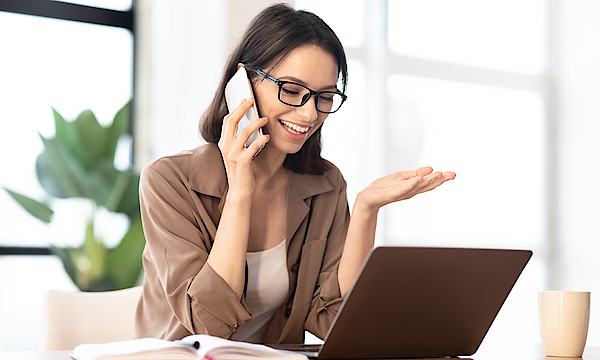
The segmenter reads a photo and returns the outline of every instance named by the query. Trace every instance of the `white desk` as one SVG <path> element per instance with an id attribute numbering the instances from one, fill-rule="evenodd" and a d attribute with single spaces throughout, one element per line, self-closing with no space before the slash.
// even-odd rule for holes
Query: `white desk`
<path id="1" fill-rule="evenodd" d="M 467 359 L 480 360 L 567 360 L 570 358 L 558 358 L 546 357 L 543 351 L 541 344 L 500 344 L 496 343 L 488 344 L 484 343 L 481 348 L 472 356 Z M 69 351 L 27 351 L 23 352 L 0 352 L 0 359 L 5 360 L 70 360 Z M 600 347 L 591 347 L 587 346 L 582 358 L 578 358 L 578 360 L 600 360 Z"/>

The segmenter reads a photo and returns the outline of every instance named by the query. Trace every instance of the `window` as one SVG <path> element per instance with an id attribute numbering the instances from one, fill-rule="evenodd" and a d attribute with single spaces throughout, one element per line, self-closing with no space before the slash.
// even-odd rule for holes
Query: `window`
<path id="1" fill-rule="evenodd" d="M 43 149 L 38 133 L 48 137 L 54 137 L 53 107 L 67 120 L 74 120 L 81 111 L 91 108 L 102 125 L 111 124 L 114 114 L 133 97 L 133 42 L 131 1 L 102 1 L 105 8 L 120 10 L 95 9 L 61 2 L 41 1 L 0 0 L 0 33 L 11 35 L 0 37 L 0 48 L 3 55 L 0 59 L 0 97 L 2 104 L 0 112 L 4 127 L 0 134 L 0 185 L 44 202 L 45 193 L 37 181 L 35 166 L 37 156 Z M 0 317 L 2 321 L 0 351 L 37 350 L 36 338 L 39 332 L 42 297 L 48 289 L 76 290 L 58 258 L 51 256 L 0 256 L 0 281 L 7 290 L 0 295 Z M 34 218 L 21 208 L 5 191 L 0 189 L 0 247 L 31 247 L 32 252 L 51 246 L 80 245 L 84 235 L 85 218 L 91 211 L 84 202 L 76 200 L 54 200 L 50 205 L 56 212 L 50 226 Z M 117 241 L 127 226 L 127 219 L 105 215 L 103 220 L 107 239 Z M 128 167 L 131 160 L 131 138 L 119 144 L 117 167 Z"/>
<path id="2" fill-rule="evenodd" d="M 476 67 L 531 74 L 541 74 L 544 70 L 544 57 L 546 9 L 544 0 L 530 0 L 526 1 L 512 0 L 491 3 L 474 0 L 456 0 L 451 2 L 439 0 L 407 1 L 391 0 L 388 9 L 388 42 L 391 51 L 399 55 L 441 62 L 466 65 Z"/>
<path id="3" fill-rule="evenodd" d="M 494 336 L 519 338 L 528 341 L 540 341 L 537 329 L 537 290 L 545 285 L 546 259 L 539 255 L 546 248 L 545 175 L 545 134 L 547 119 L 545 99 L 546 29 L 546 4 L 544 0 L 508 1 L 498 3 L 467 0 L 449 2 L 441 0 L 406 1 L 352 1 L 340 6 L 318 0 L 296 0 L 296 8 L 310 10 L 323 18 L 336 32 L 344 45 L 350 62 L 348 100 L 340 112 L 329 117 L 323 128 L 324 155 L 341 169 L 349 185 L 348 197 L 351 205 L 359 191 L 378 177 L 389 173 L 430 165 L 437 170 L 457 172 L 457 179 L 432 192 L 420 195 L 408 201 L 387 206 L 380 212 L 376 244 L 381 245 L 520 248 L 534 249 L 534 255 L 490 330 Z"/>
<path id="4" fill-rule="evenodd" d="M 47 137 L 54 137 L 53 107 L 67 120 L 74 120 L 81 111 L 91 108 L 102 125 L 109 125 L 117 111 L 132 98 L 132 86 L 133 36 L 127 29 L 16 14 L 0 12 L 0 32 L 14 35 L 0 39 L 0 47 L 7 56 L 2 56 L 0 69 L 3 85 L 0 92 L 4 104 L 0 110 L 0 117 L 11 123 L 10 130 L 0 133 L 0 167 L 5 170 L 0 174 L 0 185 L 39 200 L 44 198 L 45 192 L 38 183 L 35 170 L 36 157 L 44 149 L 37 132 Z M 89 211 L 79 200 L 56 200 L 51 207 L 56 209 L 55 218 L 49 226 L 34 218 L 13 201 L 4 191 L 0 191 L 0 215 L 3 230 L 0 239 L 2 245 L 24 246 L 75 245 L 80 243 L 86 222 L 72 219 L 75 213 L 85 217 Z M 129 161 L 127 144 L 124 144 L 119 161 L 125 164 Z M 74 228 L 73 223 L 81 224 L 81 229 Z"/>

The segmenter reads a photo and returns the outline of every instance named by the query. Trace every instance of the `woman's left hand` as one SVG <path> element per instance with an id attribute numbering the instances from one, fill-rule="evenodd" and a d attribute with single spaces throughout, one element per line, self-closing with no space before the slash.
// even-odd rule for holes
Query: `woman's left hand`
<path id="1" fill-rule="evenodd" d="M 439 186 L 446 181 L 454 179 L 456 175 L 454 172 L 447 172 L 443 173 L 438 171 L 434 172 L 432 168 L 427 166 L 411 171 L 403 171 L 388 175 L 378 179 L 372 183 L 358 195 L 357 202 L 361 204 L 364 208 L 376 211 L 381 207 L 387 204 L 394 202 L 411 198 L 418 194 L 432 190 Z"/>
<path id="2" fill-rule="evenodd" d="M 417 194 L 432 190 L 447 181 L 455 178 L 456 174 L 452 172 L 433 172 L 432 167 L 422 167 L 413 171 L 402 171 L 377 179 L 365 189 L 359 193 L 353 208 L 345 244 L 338 271 L 338 279 L 342 296 L 347 292 L 354 280 L 367 254 L 374 245 L 378 210 L 383 206 L 390 203 L 411 198 Z"/>

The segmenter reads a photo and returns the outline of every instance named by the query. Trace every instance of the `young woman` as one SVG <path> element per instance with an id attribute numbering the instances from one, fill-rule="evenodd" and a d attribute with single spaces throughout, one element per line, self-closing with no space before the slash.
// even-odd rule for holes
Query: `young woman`
<path id="1" fill-rule="evenodd" d="M 345 181 L 337 168 L 321 157 L 321 127 L 329 114 L 339 109 L 346 97 L 347 69 L 344 51 L 334 32 L 316 15 L 279 4 L 268 7 L 255 18 L 227 63 L 222 81 L 201 122 L 201 133 L 208 143 L 190 151 L 159 159 L 144 168 L 140 185 L 142 216 L 147 243 L 143 258 L 145 273 L 142 296 L 138 308 L 136 322 L 138 336 L 179 339 L 194 332 L 254 342 L 302 343 L 305 329 L 323 338 L 369 250 L 373 247 L 378 210 L 385 205 L 430 190 L 455 177 L 454 173 L 435 172 L 429 167 L 390 175 L 375 181 L 358 195 L 351 216 L 348 209 Z M 249 99 L 231 112 L 227 110 L 224 98 L 225 85 L 240 66 L 246 67 L 253 86 L 255 99 Z M 255 101 L 261 116 L 236 136 L 238 122 Z M 248 148 L 244 146 L 251 133 L 261 128 L 265 133 Z"/>

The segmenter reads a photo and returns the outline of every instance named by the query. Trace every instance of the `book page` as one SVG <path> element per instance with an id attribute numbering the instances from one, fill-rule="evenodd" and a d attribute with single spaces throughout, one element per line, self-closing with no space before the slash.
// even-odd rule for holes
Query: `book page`
<path id="1" fill-rule="evenodd" d="M 71 352 L 71 356 L 77 360 L 164 360 L 198 360 L 202 359 L 211 360 L 277 359 L 292 360 L 307 360 L 306 355 L 271 348 L 264 345 L 228 340 L 208 335 L 190 335 L 179 341 L 172 341 L 153 338 L 145 338 L 125 341 L 96 344 L 83 344 L 78 346 Z M 197 341 L 201 347 L 197 349 L 189 344 Z"/>
<path id="2" fill-rule="evenodd" d="M 168 352 L 174 355 L 178 353 L 182 355 L 177 358 L 185 358 L 192 359 L 197 357 L 196 351 L 193 347 L 166 340 L 151 338 L 143 338 L 131 340 L 98 344 L 83 344 L 78 346 L 71 352 L 71 356 L 78 360 L 93 360 L 108 357 L 133 359 L 137 357 L 133 354 L 141 354 L 156 353 L 156 354 Z"/>
<path id="3" fill-rule="evenodd" d="M 202 358 L 209 360 L 244 359 L 249 358 L 262 358 L 298 360 L 307 360 L 306 356 L 302 354 L 276 349 L 263 345 L 225 339 L 208 335 L 191 335 L 182 339 L 184 342 L 197 341 L 201 344 L 197 354 Z"/>

